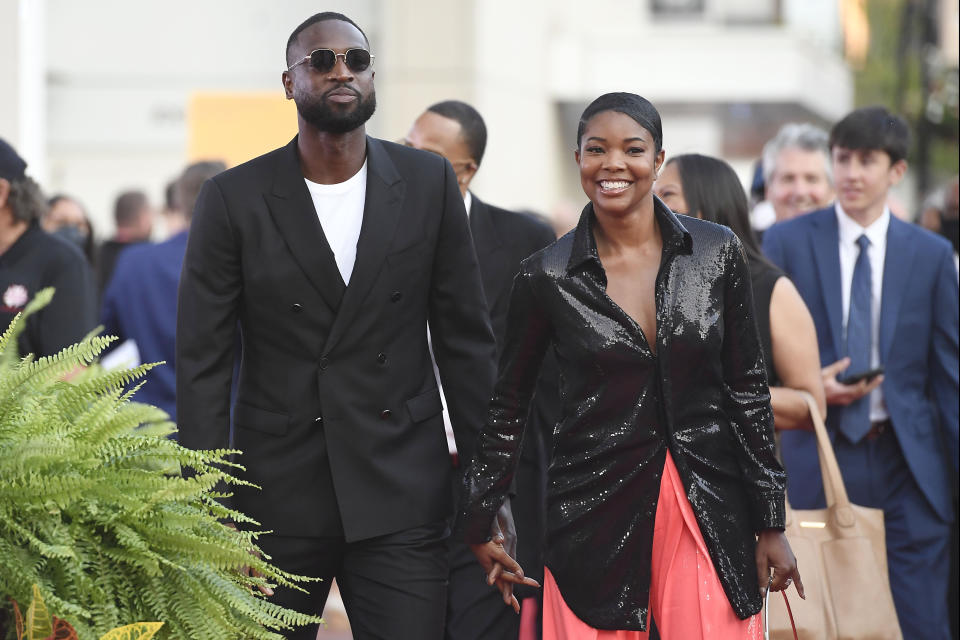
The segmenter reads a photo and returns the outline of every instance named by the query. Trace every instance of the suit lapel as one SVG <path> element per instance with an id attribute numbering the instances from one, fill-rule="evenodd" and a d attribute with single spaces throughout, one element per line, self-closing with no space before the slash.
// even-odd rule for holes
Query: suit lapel
<path id="1" fill-rule="evenodd" d="M 884 261 L 880 319 L 880 351 L 881 363 L 886 361 L 892 344 L 900 307 L 908 282 L 916 247 L 910 242 L 908 225 L 892 215 L 887 235 L 887 243 Z"/>
<path id="2" fill-rule="evenodd" d="M 497 273 L 505 266 L 493 256 L 503 249 L 503 241 L 493 223 L 487 205 L 474 195 L 472 195 L 470 217 L 470 225 L 475 251 L 477 255 L 484 290 L 490 299 L 495 294 L 494 286 L 497 281 Z M 488 299 L 488 303 L 492 308 L 494 300 Z"/>
<path id="3" fill-rule="evenodd" d="M 839 253 L 839 232 L 835 209 L 831 207 L 821 215 L 817 214 L 813 221 L 815 229 L 811 239 L 820 282 L 831 335 L 837 359 L 843 356 L 842 327 L 842 304 L 841 271 Z"/>
<path id="4" fill-rule="evenodd" d="M 271 192 L 264 195 L 270 213 L 286 244 L 307 277 L 329 306 L 335 311 L 339 308 L 345 287 L 332 251 L 325 236 L 300 168 L 297 152 L 297 137 L 281 152 Z"/>
<path id="5" fill-rule="evenodd" d="M 405 192 L 405 184 L 381 142 L 373 138 L 367 137 L 367 182 L 362 224 L 357 246 L 357 253 L 353 271 L 340 308 L 324 347 L 325 352 L 332 350 L 346 329 L 352 322 L 381 268 L 394 235 Z"/>

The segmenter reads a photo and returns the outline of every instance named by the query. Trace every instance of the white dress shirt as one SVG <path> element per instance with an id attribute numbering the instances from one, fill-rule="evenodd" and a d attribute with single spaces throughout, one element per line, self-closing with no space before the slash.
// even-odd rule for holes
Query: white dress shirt
<path id="1" fill-rule="evenodd" d="M 366 191 L 367 165 L 366 159 L 360 170 L 346 181 L 334 184 L 321 184 L 305 179 L 326 239 L 334 255 L 336 263 L 345 284 L 349 284 L 356 258 L 357 245 L 362 225 Z"/>
<path id="2" fill-rule="evenodd" d="M 868 249 L 868 256 L 871 268 L 872 297 L 871 302 L 871 369 L 881 365 L 879 347 L 879 335 L 883 277 L 888 232 L 891 214 L 889 208 L 885 207 L 881 216 L 869 226 L 865 228 L 846 214 L 837 201 L 835 206 L 838 223 L 841 278 L 843 335 L 846 335 L 853 275 L 856 262 L 860 251 L 857 241 L 861 235 L 866 235 L 870 242 Z M 882 388 L 878 388 L 870 394 L 870 421 L 886 420 L 889 416 L 883 397 Z M 859 373 L 852 370 L 845 373 Z"/>

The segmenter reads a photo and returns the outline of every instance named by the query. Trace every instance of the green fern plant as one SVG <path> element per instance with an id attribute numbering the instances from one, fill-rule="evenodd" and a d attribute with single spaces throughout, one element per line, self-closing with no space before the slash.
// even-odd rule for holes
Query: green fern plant
<path id="1" fill-rule="evenodd" d="M 131 401 L 135 382 L 153 365 L 144 365 L 128 371 L 105 372 L 94 361 L 113 338 L 93 334 L 53 356 L 36 359 L 16 355 L 17 336 L 24 325 L 19 316 L 0 338 L 0 599 L 9 607 L 8 598 L 28 602 L 35 583 L 52 614 L 71 621 L 82 640 L 96 638 L 118 626 L 146 619 L 165 623 L 156 637 L 183 640 L 280 639 L 275 631 L 321 621 L 277 606 L 260 595 L 258 587 L 265 585 L 295 586 L 302 578 L 280 571 L 259 555 L 254 532 L 233 530 L 220 523 L 225 519 L 257 526 L 251 519 L 218 503 L 217 484 L 242 484 L 227 471 L 240 467 L 228 459 L 236 450 L 192 451 L 166 437 L 176 430 L 163 410 Z M 26 316 L 48 303 L 54 291 L 40 291 L 24 312 Z M 261 577 L 242 575 L 237 569 L 249 565 Z"/>

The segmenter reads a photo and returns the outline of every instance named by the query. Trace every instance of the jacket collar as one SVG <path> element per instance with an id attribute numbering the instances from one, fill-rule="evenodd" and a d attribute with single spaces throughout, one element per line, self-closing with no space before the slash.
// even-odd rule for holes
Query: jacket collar
<path id="1" fill-rule="evenodd" d="M 503 243 L 503 239 L 494 224 L 486 204 L 476 196 L 472 194 L 472 205 L 469 217 L 469 223 L 474 243 L 475 250 L 478 255 L 488 253 L 500 247 Z M 481 262 L 481 270 L 483 265 Z"/>
<path id="2" fill-rule="evenodd" d="M 342 302 L 324 347 L 324 352 L 329 353 L 352 324 L 362 308 L 362 304 L 381 271 L 402 213 L 406 185 L 382 141 L 368 136 L 366 149 L 367 153 L 368 171 L 363 219 L 357 245 L 357 253 L 353 273 L 343 295 Z"/>
<path id="3" fill-rule="evenodd" d="M 271 190 L 265 196 L 271 214 L 296 261 L 331 309 L 337 312 L 337 320 L 328 339 L 331 349 L 356 312 L 365 293 L 369 290 L 379 271 L 396 228 L 405 190 L 405 184 L 382 142 L 368 136 L 366 141 L 367 161 L 367 178 L 365 204 L 355 263 L 349 288 L 344 283 L 320 223 L 300 167 L 296 137 L 285 147 L 279 150 Z"/>
<path id="4" fill-rule="evenodd" d="M 585 264 L 591 263 L 602 270 L 595 239 L 592 229 L 595 221 L 595 215 L 592 201 L 584 207 L 574 234 L 570 255 L 567 265 L 567 272 L 571 273 Z M 664 254 L 681 253 L 692 253 L 692 237 L 678 218 L 658 197 L 653 196 L 654 213 L 662 234 Z"/>
<path id="5" fill-rule="evenodd" d="M 322 296 L 332 310 L 338 309 L 346 288 L 336 264 L 334 255 L 324 234 L 301 170 L 297 148 L 298 137 L 294 137 L 287 146 L 278 151 L 273 181 L 270 191 L 265 196 L 269 211 L 292 253 L 307 277 Z"/>

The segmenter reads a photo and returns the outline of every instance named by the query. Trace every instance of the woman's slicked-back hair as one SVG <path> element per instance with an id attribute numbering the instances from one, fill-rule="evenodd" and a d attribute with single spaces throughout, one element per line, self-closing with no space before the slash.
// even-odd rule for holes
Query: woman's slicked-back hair
<path id="1" fill-rule="evenodd" d="M 588 105 L 581 116 L 577 131 L 577 148 L 579 148 L 584 131 L 588 122 L 597 114 L 608 111 L 615 111 L 627 115 L 650 133 L 654 140 L 656 152 L 662 150 L 662 127 L 660 115 L 654 105 L 644 98 L 635 94 L 623 92 L 614 92 L 601 95 Z"/>
<path id="2" fill-rule="evenodd" d="M 694 216 L 699 215 L 702 219 L 727 226 L 738 236 L 750 261 L 765 260 L 756 237 L 750 224 L 748 203 L 745 191 L 734 169 L 726 162 L 718 158 L 697 154 L 683 154 L 671 158 L 666 164 L 673 164 L 677 167 L 689 215 Z"/>

